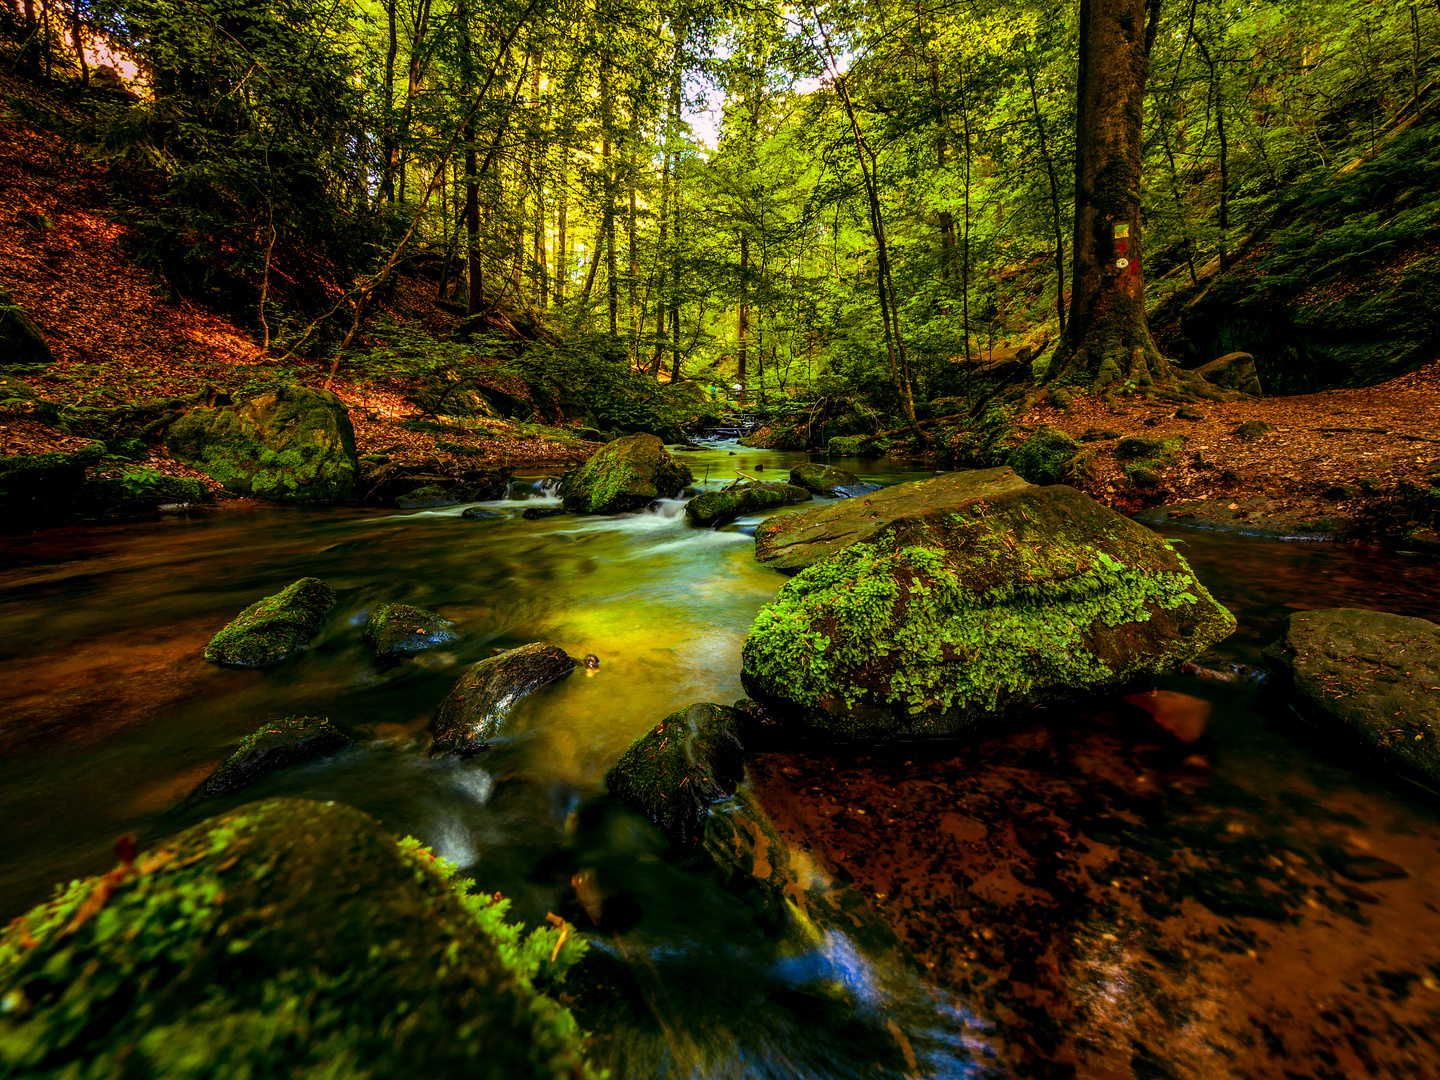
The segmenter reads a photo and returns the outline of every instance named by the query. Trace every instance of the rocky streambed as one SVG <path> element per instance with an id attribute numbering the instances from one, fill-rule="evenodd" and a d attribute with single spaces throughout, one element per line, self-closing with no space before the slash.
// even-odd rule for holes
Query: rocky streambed
<path id="1" fill-rule="evenodd" d="M 58 878 L 103 871 L 11 925 L 0 951 L 7 1063 L 42 1076 L 84 1059 L 165 1073 L 177 1053 L 219 1076 L 242 1061 L 301 1074 L 310 1056 L 279 1050 L 312 1031 L 345 1070 L 420 1046 L 430 1074 L 788 1076 L 1163 1076 L 1426 1075 L 1437 1059 L 1440 836 L 1424 742 L 1434 730 L 1422 614 L 1440 597 L 1440 572 L 1423 560 L 1207 535 L 1177 545 L 1071 492 L 988 474 L 832 476 L 802 470 L 803 456 L 710 449 L 676 462 L 641 438 L 608 447 L 558 493 L 402 513 L 274 511 L 174 530 L 129 528 L 19 546 L 0 620 L 11 714 L 39 725 L 0 768 L 0 801 L 21 836 L 5 882 L 18 917 Z M 225 996 L 192 1000 L 183 987 L 224 955 L 250 974 Z M 283 914 L 294 896 L 332 889 L 348 898 L 323 925 Z M 427 991 L 424 1006 L 347 991 L 389 978 Z M 685 497 L 728 487 L 745 495 L 696 521 Z M 1404 747 L 1377 719 L 1410 689 Z M 1302 610 L 1382 605 L 1406 619 L 1305 615 Z M 361 936 L 343 930 L 373 904 L 395 909 Z M 413 877 L 414 899 L 381 882 L 388 866 Z M 448 934 L 476 952 L 462 961 L 437 959 Z M 188 902 L 195 914 L 184 926 L 148 915 Z M 264 942 L 330 956 L 321 971 Z M 784 551 L 789 578 L 755 559 Z M 1326 704 L 1343 676 L 1349 713 Z M 448 864 L 478 883 L 452 889 Z"/>

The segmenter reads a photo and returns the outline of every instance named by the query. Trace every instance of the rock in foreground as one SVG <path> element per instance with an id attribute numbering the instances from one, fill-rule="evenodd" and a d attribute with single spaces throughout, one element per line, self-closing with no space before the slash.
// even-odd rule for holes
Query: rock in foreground
<path id="1" fill-rule="evenodd" d="M 533 643 L 480 661 L 467 670 L 440 706 L 431 723 L 432 738 L 431 756 L 448 753 L 471 753 L 480 749 L 499 734 L 501 725 L 520 698 L 568 674 L 576 664 L 561 648 L 543 643 Z"/>
<path id="2" fill-rule="evenodd" d="M 601 448 L 575 473 L 566 479 L 562 492 L 565 508 L 573 513 L 608 514 L 642 510 L 656 499 L 672 497 L 694 479 L 689 467 L 675 460 L 658 438 L 652 435 L 640 433 L 615 440 Z"/>
<path id="3" fill-rule="evenodd" d="M 205 660 L 236 667 L 262 667 L 278 663 L 310 641 L 318 631 L 326 614 L 335 601 L 334 593 L 326 583 L 317 578 L 307 576 L 277 593 L 250 605 L 215 635 L 204 650 Z"/>
<path id="4" fill-rule="evenodd" d="M 762 523 L 756 531 L 756 555 L 759 560 L 782 570 L 804 568 L 871 536 L 899 517 L 936 508 L 958 507 L 974 499 L 987 499 L 1030 486 L 1008 467 L 943 474 L 924 481 L 895 485 L 858 498 L 848 499 L 834 505 L 777 516 Z"/>
<path id="5" fill-rule="evenodd" d="M 379 657 L 392 656 L 419 651 L 457 640 L 456 624 L 432 611 L 405 604 L 382 604 L 372 609 L 362 632 L 363 639 Z"/>
<path id="6" fill-rule="evenodd" d="M 742 680 L 748 693 L 774 714 L 827 737 L 849 739 L 960 732 L 997 713 L 1155 673 L 1192 658 L 1234 630 L 1234 617 L 1211 598 L 1182 558 L 1162 538 L 1067 486 L 1025 487 L 996 496 L 899 518 L 833 556 L 802 571 L 759 613 L 744 646 Z"/>
<path id="7" fill-rule="evenodd" d="M 652 730 L 635 741 L 605 777 L 610 793 L 654 823 L 675 848 L 692 850 L 702 838 L 711 803 L 731 797 L 744 774 L 744 754 L 739 732 L 739 715 L 732 709 L 709 703 L 697 703 L 669 715 Z"/>
<path id="8" fill-rule="evenodd" d="M 206 796 L 218 796 L 243 789 L 264 775 L 285 767 L 313 760 L 349 746 L 353 742 L 327 719 L 312 717 L 291 717 L 264 726 L 242 741 L 235 751 L 201 786 L 197 793 Z"/>
<path id="9" fill-rule="evenodd" d="M 234 493 L 278 502 L 326 504 L 352 500 L 358 468 L 353 429 L 345 404 L 331 392 L 286 385 L 232 406 L 193 409 L 168 428 L 164 444 L 174 457 L 206 473 Z"/>
<path id="10" fill-rule="evenodd" d="M 1408 775 L 1440 788 L 1440 625 L 1421 619 L 1367 610 L 1342 608 L 1299 612 L 1290 615 L 1283 637 L 1265 650 L 1266 658 L 1291 686 L 1297 707 L 1306 717 L 1333 726 L 1338 725 Z"/>
<path id="11" fill-rule="evenodd" d="M 0 944 L 0 1075 L 48 1077 L 414 1076 L 495 1079 L 587 1077 L 574 1018 L 536 990 L 531 978 L 556 975 L 584 946 L 561 949 L 558 964 L 544 963 L 557 932 L 547 928 L 534 943 L 505 942 L 492 898 L 465 896 L 435 859 L 413 842 L 396 843 L 372 818 L 348 806 L 297 800 L 279 800 L 249 805 L 193 827 L 101 877 L 80 881 L 9 926 Z"/>
<path id="12" fill-rule="evenodd" d="M 702 493 L 686 504 L 686 515 L 694 525 L 703 526 L 724 524 L 739 516 L 810 500 L 814 498 L 809 491 L 793 485 L 779 482 L 751 482 L 722 490 Z"/>

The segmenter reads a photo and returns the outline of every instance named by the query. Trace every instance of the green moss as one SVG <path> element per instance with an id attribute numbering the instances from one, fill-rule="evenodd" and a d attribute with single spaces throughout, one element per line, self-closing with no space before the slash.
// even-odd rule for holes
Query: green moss
<path id="1" fill-rule="evenodd" d="M 1242 423 L 1233 430 L 1232 435 L 1243 441 L 1253 441 L 1259 439 L 1269 432 L 1275 430 L 1275 426 L 1263 421 L 1253 420 Z"/>
<path id="2" fill-rule="evenodd" d="M 639 433 L 612 441 L 597 451 L 581 469 L 566 478 L 562 490 L 566 510 L 577 513 L 618 513 L 642 509 L 655 499 L 673 496 L 694 479 L 689 467 L 673 459 L 660 440 L 653 435 Z"/>
<path id="3" fill-rule="evenodd" d="M 732 709 L 708 703 L 698 703 L 672 713 L 631 745 L 605 778 L 610 793 L 652 821 L 675 847 L 691 849 L 702 839 L 710 804 L 732 796 L 743 775 L 743 749 L 739 735 L 739 715 Z"/>
<path id="4" fill-rule="evenodd" d="M 703 526 L 723 524 L 739 516 L 810 500 L 813 496 L 803 488 L 779 482 L 754 482 L 723 490 L 703 493 L 686 504 L 686 515 L 693 524 Z"/>
<path id="5" fill-rule="evenodd" d="M 742 680 L 752 697 L 798 712 L 804 721 L 826 732 L 848 735 L 959 730 L 977 717 L 1057 691 L 1111 684 L 1191 658 L 1234 629 L 1233 616 L 1211 599 L 1182 559 L 1154 534 L 1066 487 L 1024 490 L 963 511 L 937 510 L 898 520 L 871 538 L 799 573 L 757 617 L 744 647 Z"/>
<path id="6" fill-rule="evenodd" d="M 859 437 L 843 436 L 835 436 L 828 441 L 827 452 L 830 456 L 843 457 L 852 457 L 861 456 L 863 452 L 862 441 Z"/>
<path id="7" fill-rule="evenodd" d="M 352 426 L 345 405 L 332 393 L 287 385 L 237 405 L 220 408 L 195 408 L 175 422 L 166 434 L 166 446 L 175 457 L 199 469 L 233 492 L 278 502 L 327 504 L 351 499 L 358 467 Z"/>
<path id="8" fill-rule="evenodd" d="M 379 656 L 419 651 L 456 640 L 455 623 L 431 611 L 406 604 L 383 604 L 377 606 L 370 612 L 362 632 L 363 639 Z"/>
<path id="9" fill-rule="evenodd" d="M 244 739 L 233 753 L 200 787 L 200 792 L 210 797 L 243 789 L 264 774 L 292 765 L 315 759 L 350 745 L 352 740 L 323 717 L 289 717 L 265 725 Z"/>
<path id="10" fill-rule="evenodd" d="M 1047 426 L 1036 431 L 1017 447 L 1010 451 L 1007 462 L 1023 479 L 1036 484 L 1054 484 L 1063 482 L 1073 476 L 1072 463 L 1081 448 L 1068 434 Z"/>
<path id="11" fill-rule="evenodd" d="M 1183 449 L 1186 439 L 1182 434 L 1163 439 L 1138 437 L 1123 438 L 1114 449 L 1114 457 L 1120 461 L 1170 461 Z"/>
<path id="12" fill-rule="evenodd" d="M 347 806 L 281 799 L 247 806 L 189 829 L 108 876 L 74 883 L 11 925 L 0 940 L 0 1074 L 35 1077 L 152 1078 L 239 1076 L 342 1077 L 582 1077 L 587 1075 L 574 1018 L 542 994 L 584 951 L 584 940 L 549 926 L 528 934 L 505 922 L 506 902 L 471 892 L 471 885 L 412 839 L 396 843 L 371 818 Z"/>
<path id="13" fill-rule="evenodd" d="M 313 577 L 307 577 L 249 606 L 215 635 L 205 648 L 204 656 L 207 661 L 233 666 L 260 667 L 278 663 L 313 638 L 335 600 L 333 592 L 325 582 Z"/>

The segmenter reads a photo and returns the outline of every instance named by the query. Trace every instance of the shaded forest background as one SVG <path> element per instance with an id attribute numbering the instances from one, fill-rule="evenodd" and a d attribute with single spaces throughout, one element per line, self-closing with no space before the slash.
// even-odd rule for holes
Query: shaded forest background
<path id="1" fill-rule="evenodd" d="M 321 360 L 350 378 L 421 385 L 432 413 L 462 411 L 466 379 L 483 370 L 563 389 L 592 425 L 607 429 L 659 428 L 730 397 L 769 410 L 842 398 L 872 413 L 871 430 L 899 422 L 907 390 L 923 416 L 947 410 L 947 398 L 983 405 L 1001 368 L 1041 371 L 1065 324 L 1074 195 L 1077 12 L 1071 3 L 881 3 L 778 6 L 564 0 L 16 0 L 1 10 L 11 73 L 58 90 L 73 108 L 14 98 L 25 119 L 59 132 L 106 168 L 113 212 L 130 228 L 136 258 L 174 294 L 234 317 L 275 361 Z M 1440 5 L 1192 0 L 1150 9 L 1156 21 L 1144 115 L 1142 209 L 1150 322 L 1163 352 L 1189 368 L 1236 349 L 1253 352 L 1267 392 L 1374 384 L 1433 359 L 1440 339 L 1440 200 L 1435 81 Z M 895 309 L 886 307 L 876 236 L 887 237 Z M 886 357 L 890 330 L 903 348 L 900 380 Z M 442 329 L 425 315 L 432 304 L 461 320 Z"/>

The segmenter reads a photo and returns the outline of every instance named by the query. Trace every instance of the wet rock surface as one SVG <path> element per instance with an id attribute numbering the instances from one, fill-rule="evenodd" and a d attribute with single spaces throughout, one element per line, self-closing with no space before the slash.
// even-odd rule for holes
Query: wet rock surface
<path id="1" fill-rule="evenodd" d="M 813 500 L 811 492 L 801 487 L 781 482 L 749 482 L 721 490 L 701 493 L 687 503 L 685 510 L 687 518 L 696 526 L 706 526 L 724 524 L 740 516 L 778 507 Z"/>
<path id="2" fill-rule="evenodd" d="M 1332 504 L 1309 498 L 1278 499 L 1261 496 L 1251 496 L 1234 500 L 1214 499 L 1172 503 L 1143 510 L 1134 515 L 1135 520 L 1156 527 L 1175 526 L 1281 539 L 1333 540 L 1342 538 L 1350 532 L 1354 524 L 1353 518 Z"/>
<path id="3" fill-rule="evenodd" d="M 600 449 L 578 470 L 567 478 L 562 489 L 565 508 L 573 513 L 609 514 L 642 510 L 656 499 L 672 497 L 694 479 L 689 467 L 674 458 L 655 435 L 639 433 L 614 440 Z"/>
<path id="4" fill-rule="evenodd" d="M 243 789 L 264 775 L 282 768 L 323 757 L 351 745 L 353 740 L 324 718 L 308 717 L 290 717 L 263 726 L 244 740 L 230 757 L 203 782 L 195 795 L 210 797 L 227 794 Z"/>
<path id="5" fill-rule="evenodd" d="M 795 570 L 806 567 L 874 534 L 899 517 L 936 508 L 957 508 L 977 499 L 988 499 L 1030 486 L 1007 467 L 943 474 L 928 480 L 895 485 L 874 493 L 816 509 L 777 515 L 762 523 L 756 533 L 756 555 L 759 560 L 780 570 Z"/>
<path id="6" fill-rule="evenodd" d="M 734 709 L 708 703 L 697 703 L 672 713 L 633 743 L 605 777 L 608 792 L 653 822 L 676 849 L 691 850 L 699 843 L 712 804 L 732 796 L 744 773 L 744 750 L 741 739 L 743 719 Z"/>
<path id="7" fill-rule="evenodd" d="M 165 447 L 177 459 L 199 469 L 235 493 L 278 502 L 323 505 L 349 501 L 353 497 L 358 469 L 354 432 L 346 405 L 331 392 L 295 386 L 285 386 L 231 406 L 193 409 L 171 425 L 165 435 Z"/>
<path id="8" fill-rule="evenodd" d="M 252 604 L 218 632 L 205 647 L 204 658 L 211 662 L 234 667 L 264 667 L 279 663 L 309 642 L 320 629 L 326 614 L 335 602 L 334 593 L 326 583 L 317 578 L 306 577 L 279 592 Z"/>
<path id="9" fill-rule="evenodd" d="M 829 911 L 863 900 L 870 919 L 890 927 L 927 978 L 987 1022 L 974 1034 L 977 1058 L 992 1053 L 993 1075 L 1192 1080 L 1289 1080 L 1301 1076 L 1425 1076 L 1440 1055 L 1440 915 L 1422 878 L 1440 871 L 1440 854 L 1426 838 L 1390 831 L 1374 803 L 1345 776 L 1216 775 L 1205 742 L 1188 748 L 1101 713 L 920 755 L 913 744 L 866 752 L 761 754 L 747 765 L 754 797 L 773 834 L 739 821 L 740 845 L 768 878 L 784 863 L 826 882 Z M 1374 859 L 1406 876 L 1376 877 L 1361 887 L 1336 866 L 1367 868 Z"/>
<path id="10" fill-rule="evenodd" d="M 457 640 L 456 624 L 434 612 L 410 605 L 400 604 L 381 604 L 372 609 L 362 631 L 362 637 L 378 656 L 385 657 L 420 651 Z"/>
<path id="11" fill-rule="evenodd" d="M 1018 491 L 903 517 L 794 576 L 757 616 L 743 648 L 742 682 L 748 694 L 785 724 L 840 740 L 954 732 L 991 721 L 1004 713 L 1169 669 L 1194 658 L 1235 629 L 1235 618 L 1206 591 L 1183 558 L 1157 535 L 1067 486 L 1023 487 Z"/>
<path id="12" fill-rule="evenodd" d="M 568 674 L 577 665 L 561 648 L 543 643 L 534 643 L 491 656 L 468 669 L 438 708 L 430 726 L 433 737 L 430 755 L 475 752 L 499 735 L 504 721 L 520 698 Z"/>
<path id="13" fill-rule="evenodd" d="M 880 490 L 880 485 L 861 482 L 853 472 L 822 464 L 808 463 L 792 468 L 790 475 L 790 483 L 813 493 L 846 498 L 867 494 Z"/>
<path id="14" fill-rule="evenodd" d="M 1266 650 L 1265 656 L 1279 674 L 1301 715 L 1340 731 L 1359 742 L 1403 774 L 1440 792 L 1440 626 L 1427 620 L 1353 608 L 1297 612 L 1289 617 L 1283 636 Z"/>
<path id="15" fill-rule="evenodd" d="M 489 899 L 464 899 L 426 851 L 395 841 L 369 816 L 341 804 L 278 799 L 247 806 L 189 829 L 140 854 L 130 842 L 116 846 L 122 863 L 103 877 L 77 882 L 60 897 L 11 924 L 0 941 L 0 1070 L 9 1075 L 54 1076 L 420 1075 L 438 1077 L 580 1078 L 588 1075 L 574 1023 L 555 1003 L 538 994 L 479 916 Z"/>
<path id="16" fill-rule="evenodd" d="M 463 502 L 499 500 L 507 496 L 510 473 L 493 469 L 470 469 L 430 456 L 418 460 L 394 461 L 388 455 L 378 454 L 361 459 L 357 490 L 358 501 L 382 505 L 393 505 L 403 510 L 441 507 Z"/>

